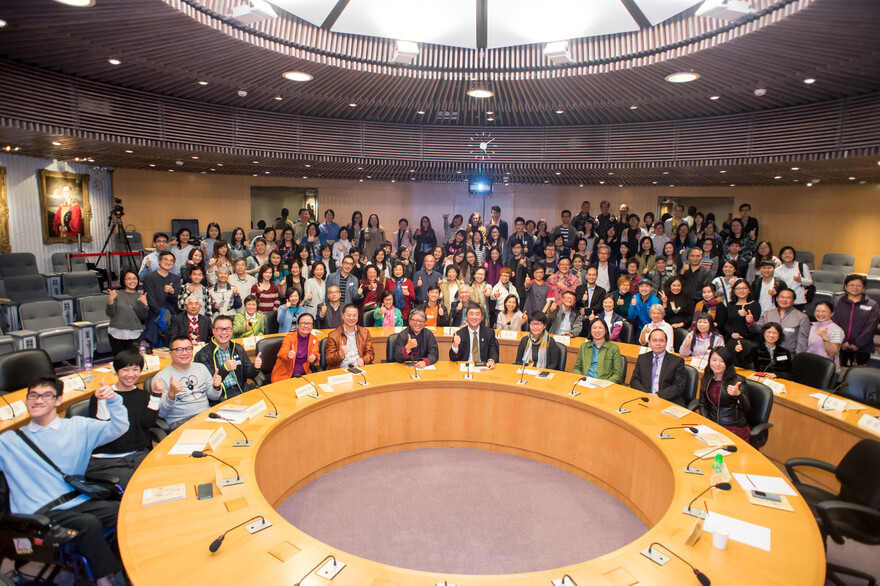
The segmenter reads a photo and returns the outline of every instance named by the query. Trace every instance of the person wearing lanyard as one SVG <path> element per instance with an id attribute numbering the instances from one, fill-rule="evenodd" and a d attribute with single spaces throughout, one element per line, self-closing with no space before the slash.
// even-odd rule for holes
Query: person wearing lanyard
<path id="1" fill-rule="evenodd" d="M 247 391 L 247 379 L 254 379 L 258 373 L 262 364 L 261 353 L 257 353 L 253 363 L 248 356 L 243 346 L 231 341 L 233 330 L 233 318 L 229 316 L 219 315 L 213 321 L 211 338 L 195 357 L 196 362 L 203 364 L 210 372 L 214 373 L 214 387 L 220 389 L 219 398 L 209 400 L 212 406 L 228 399 L 239 395 Z"/>

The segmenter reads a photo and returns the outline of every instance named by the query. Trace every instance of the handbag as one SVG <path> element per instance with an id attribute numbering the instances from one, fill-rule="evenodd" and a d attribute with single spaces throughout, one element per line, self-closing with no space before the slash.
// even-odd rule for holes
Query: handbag
<path id="1" fill-rule="evenodd" d="M 84 475 L 69 475 L 64 472 L 18 428 L 15 432 L 29 448 L 30 448 L 56 471 L 61 475 L 64 481 L 74 489 L 72 492 L 65 494 L 49 503 L 40 509 L 41 512 L 47 511 L 65 502 L 72 500 L 81 494 L 96 500 L 105 500 L 110 499 L 113 495 L 113 491 L 107 487 L 97 484 L 93 484 L 86 480 Z"/>
<path id="2" fill-rule="evenodd" d="M 167 322 L 165 321 L 165 317 L 168 312 L 166 308 L 161 308 L 159 316 L 156 318 L 155 322 L 160 330 L 163 332 L 166 332 L 169 326 Z"/>

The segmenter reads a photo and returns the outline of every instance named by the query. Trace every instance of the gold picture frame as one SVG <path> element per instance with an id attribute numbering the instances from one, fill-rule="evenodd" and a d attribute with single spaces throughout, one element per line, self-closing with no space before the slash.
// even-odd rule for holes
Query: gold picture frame
<path id="1" fill-rule="evenodd" d="M 41 218 L 44 244 L 65 243 L 77 243 L 77 236 L 81 234 L 83 242 L 91 242 L 90 221 L 91 213 L 88 187 L 90 178 L 89 174 L 79 174 L 41 169 L 39 173 L 39 183 Z"/>
<path id="2" fill-rule="evenodd" d="M 9 213 L 6 184 L 6 167 L 0 167 L 0 252 L 7 253 L 12 252 L 9 227 Z"/>

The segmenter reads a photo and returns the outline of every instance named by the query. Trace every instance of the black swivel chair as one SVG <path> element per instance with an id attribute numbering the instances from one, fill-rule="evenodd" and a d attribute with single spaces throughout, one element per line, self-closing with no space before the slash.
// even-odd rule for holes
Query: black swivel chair
<path id="1" fill-rule="evenodd" d="M 265 324 L 265 335 L 275 334 L 279 333 L 279 326 L 277 314 L 277 310 L 273 310 L 264 314 Z"/>
<path id="2" fill-rule="evenodd" d="M 33 379 L 43 376 L 54 376 L 55 373 L 50 356 L 43 349 L 31 349 L 27 350 L 21 350 L 0 357 L 0 394 L 16 391 L 27 387 Z"/>
<path id="3" fill-rule="evenodd" d="M 768 441 L 769 429 L 774 425 L 768 422 L 772 408 L 774 397 L 772 390 L 764 384 L 752 380 L 746 379 L 744 388 L 749 394 L 750 409 L 747 415 L 747 420 L 750 427 L 750 444 L 758 450 Z"/>
<path id="4" fill-rule="evenodd" d="M 632 344 L 636 343 L 634 339 L 635 334 L 633 326 L 630 322 L 625 320 L 622 324 L 618 337 L 618 338 L 621 343 Z"/>
<path id="5" fill-rule="evenodd" d="M 684 341 L 688 334 L 688 330 L 681 328 L 675 328 L 673 331 L 673 347 L 675 352 L 680 352 L 680 349 Z"/>
<path id="6" fill-rule="evenodd" d="M 854 366 L 847 369 L 842 384 L 834 393 L 847 398 L 873 407 L 880 408 L 880 369 L 866 366 Z"/>
<path id="7" fill-rule="evenodd" d="M 628 364 L 627 358 L 622 353 L 620 357 L 621 363 L 621 380 L 619 384 L 626 385 L 626 376 L 627 372 Z"/>
<path id="8" fill-rule="evenodd" d="M 685 406 L 692 411 L 697 408 L 699 404 L 698 396 L 699 382 L 699 371 L 695 368 L 689 365 L 685 365 L 686 379 L 686 385 L 683 398 Z"/>
<path id="9" fill-rule="evenodd" d="M 567 358 L 567 346 L 559 342 L 554 341 L 558 347 L 559 353 L 559 361 L 557 364 L 552 366 L 553 369 L 561 371 L 565 371 L 566 364 Z"/>
<path id="10" fill-rule="evenodd" d="M 805 352 L 800 352 L 792 360 L 792 369 L 791 380 L 797 383 L 821 389 L 828 390 L 833 389 L 836 376 L 836 367 L 833 361 L 823 356 Z"/>
<path id="11" fill-rule="evenodd" d="M 798 492 L 806 500 L 814 514 L 826 544 L 828 535 L 841 546 L 848 539 L 870 545 L 880 545 L 880 465 L 880 442 L 872 439 L 863 439 L 854 445 L 837 465 L 809 458 L 792 458 L 785 463 L 786 469 Z M 798 466 L 807 466 L 833 473 L 841 486 L 840 492 L 835 494 L 801 481 L 793 469 Z M 876 585 L 876 579 L 869 574 L 830 563 L 826 564 L 826 579 L 839 586 L 845 585 L 836 574 L 843 574 L 868 580 L 870 585 Z"/>
<path id="12" fill-rule="evenodd" d="M 392 363 L 395 361 L 394 356 L 394 349 L 399 333 L 394 333 L 388 336 L 386 344 L 386 359 L 382 362 Z"/>
<path id="13" fill-rule="evenodd" d="M 319 345 L 320 358 L 319 361 L 319 369 L 322 371 L 327 370 L 326 351 L 327 337 L 321 339 Z"/>
<path id="14" fill-rule="evenodd" d="M 277 355 L 285 336 L 276 336 L 274 337 L 264 338 L 256 342 L 255 353 L 261 353 L 261 367 L 259 372 L 254 380 L 258 387 L 270 383 L 272 371 L 277 360 Z"/>

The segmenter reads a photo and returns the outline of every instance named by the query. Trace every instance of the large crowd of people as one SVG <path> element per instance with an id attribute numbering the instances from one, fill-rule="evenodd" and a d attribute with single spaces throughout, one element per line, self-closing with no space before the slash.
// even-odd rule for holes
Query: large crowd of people
<path id="1" fill-rule="evenodd" d="M 269 377 L 275 382 L 310 374 L 322 360 L 329 369 L 365 366 L 376 360 L 369 326 L 400 328 L 390 350 L 395 360 L 423 369 L 444 358 L 493 369 L 500 359 L 496 331 L 524 331 L 514 361 L 538 369 L 564 368 L 565 356 L 552 336 L 583 337 L 573 373 L 623 384 L 625 371 L 618 342 L 640 343 L 648 348 L 636 361 L 630 386 L 684 406 L 684 356 L 704 360 L 699 410 L 747 441 L 749 401 L 735 366 L 749 366 L 771 377 L 789 377 L 795 355 L 806 352 L 832 359 L 838 367 L 866 363 L 873 352 L 879 305 L 864 294 L 866 279 L 858 273 L 846 276 L 843 293 L 834 301 L 814 304 L 811 319 L 804 311 L 815 293 L 809 268 L 796 260 L 796 250 L 759 239 L 759 223 L 745 203 L 739 216 L 718 225 L 713 215 L 676 205 L 668 215 L 634 214 L 623 204 L 614 216 L 606 200 L 593 217 L 587 200 L 577 214 L 562 209 L 558 226 L 517 216 L 509 226 L 495 205 L 487 222 L 476 211 L 468 216 L 444 214 L 442 229 L 423 216 L 412 230 L 408 219 L 399 219 L 396 231 L 386 231 L 376 214 L 352 213 L 349 224 L 337 224 L 334 211 L 327 209 L 320 224 L 305 207 L 292 222 L 287 210 L 252 241 L 236 226 L 228 242 L 222 239 L 220 226 L 211 222 L 203 238 L 183 227 L 175 234 L 157 233 L 137 272 L 125 271 L 106 302 L 117 383 L 99 386 L 90 406 L 91 420 L 57 418 L 62 389 L 57 379 L 37 379 L 25 395 L 30 421 L 21 433 L 75 475 L 89 470 L 114 473 L 123 487 L 152 445 L 147 431 L 160 417 L 173 429 L 212 406 L 249 390 L 263 363 L 259 353 L 252 360 L 237 339 L 265 334 L 271 312 L 284 339 Z M 0 468 L 11 488 L 13 513 L 42 513 L 78 531 L 77 546 L 89 559 L 102 585 L 121 566 L 104 541 L 103 530 L 115 524 L 112 503 L 94 502 L 73 493 L 61 477 L 32 452 L 19 433 L 0 435 Z M 151 388 L 138 389 L 146 347 L 168 347 L 171 363 L 153 377 Z M 433 327 L 455 327 L 448 356 L 441 358 Z M 323 357 L 315 327 L 329 331 Z"/>

